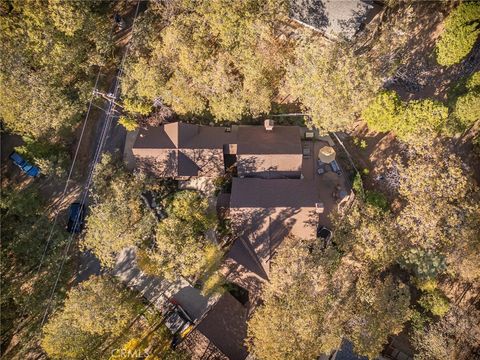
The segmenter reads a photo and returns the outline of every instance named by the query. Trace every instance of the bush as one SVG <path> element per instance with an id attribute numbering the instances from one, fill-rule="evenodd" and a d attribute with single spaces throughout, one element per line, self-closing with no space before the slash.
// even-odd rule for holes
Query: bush
<path id="1" fill-rule="evenodd" d="M 389 210 L 388 209 L 388 201 L 385 195 L 380 192 L 367 190 L 365 193 L 365 200 L 367 204 L 371 205 L 385 211 Z"/>
<path id="2" fill-rule="evenodd" d="M 434 290 L 436 291 L 426 293 L 421 296 L 419 303 L 425 310 L 430 311 L 433 315 L 443 317 L 448 311 L 450 306 L 448 298 L 439 290 Z"/>
<path id="3" fill-rule="evenodd" d="M 465 129 L 469 127 L 476 121 L 480 119 L 480 92 L 476 92 L 472 91 L 458 98 L 455 105 L 454 114 L 456 118 L 459 122 L 461 126 Z"/>
<path id="4" fill-rule="evenodd" d="M 365 195 L 362 179 L 360 173 L 357 172 L 353 181 L 352 189 L 357 196 L 359 196 L 363 201 L 365 197 Z"/>
<path id="5" fill-rule="evenodd" d="M 396 92 L 394 91 L 381 91 L 362 113 L 362 118 L 367 122 L 369 129 L 379 132 L 387 132 L 392 130 L 397 122 L 402 109 L 402 104 Z"/>
<path id="6" fill-rule="evenodd" d="M 437 60 L 440 65 L 449 66 L 458 63 L 468 55 L 472 49 L 480 32 L 479 26 L 480 22 L 480 4 L 475 2 L 464 2 L 451 12 L 445 21 L 445 28 L 439 40 L 436 45 L 436 50 Z"/>

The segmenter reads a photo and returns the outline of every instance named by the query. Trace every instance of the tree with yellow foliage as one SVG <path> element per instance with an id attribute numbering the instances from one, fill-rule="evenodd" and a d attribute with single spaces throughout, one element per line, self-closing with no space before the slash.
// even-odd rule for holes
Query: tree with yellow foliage
<path id="1" fill-rule="evenodd" d="M 174 279 L 179 276 L 195 279 L 209 271 L 217 265 L 222 255 L 219 246 L 206 236 L 207 231 L 216 229 L 217 223 L 216 215 L 211 213 L 208 208 L 208 201 L 197 192 L 193 191 L 181 191 L 174 194 L 167 207 L 168 216 L 159 223 L 156 229 L 156 239 L 153 247 L 138 251 L 139 265 L 145 272 L 162 276 L 168 279 Z"/>
<path id="2" fill-rule="evenodd" d="M 63 307 L 53 314 L 43 329 L 44 335 L 41 342 L 42 347 L 51 359 L 98 359 L 99 346 L 108 336 L 120 334 L 140 311 L 142 304 L 136 300 L 134 296 L 127 291 L 122 289 L 114 280 L 105 276 L 93 277 L 83 282 L 69 291 Z"/>

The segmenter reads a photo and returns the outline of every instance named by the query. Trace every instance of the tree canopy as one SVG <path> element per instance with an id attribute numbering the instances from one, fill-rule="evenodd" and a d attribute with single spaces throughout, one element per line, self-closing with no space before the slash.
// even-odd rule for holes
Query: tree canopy
<path id="1" fill-rule="evenodd" d="M 444 24 L 444 30 L 439 39 L 436 45 L 436 51 L 438 63 L 445 66 L 449 66 L 457 63 L 464 59 L 469 54 L 476 42 L 480 33 L 480 4 L 475 1 L 464 1 L 455 8 L 447 17 Z"/>
<path id="2" fill-rule="evenodd" d="M 402 330 L 404 322 L 408 320 L 410 295 L 407 286 L 390 276 L 381 279 L 376 272 L 371 272 L 349 255 L 343 257 L 334 249 L 328 249 L 327 253 L 321 252 L 319 241 L 310 242 L 291 238 L 279 251 L 276 256 L 269 283 L 264 286 L 264 305 L 257 310 L 249 321 L 248 334 L 250 351 L 260 359 L 296 359 L 315 358 L 322 354 L 328 354 L 339 347 L 343 338 L 349 339 L 354 345 L 354 349 L 358 354 L 373 357 L 377 356 L 386 342 L 389 335 L 398 333 Z"/>
<path id="3" fill-rule="evenodd" d="M 86 97 L 90 95 L 91 66 L 104 64 L 110 48 L 110 24 L 105 20 L 107 4 L 100 1 L 48 1 L 44 0 L 26 1 L 14 1 L 1 2 L 1 17 L 0 46 L 2 54 L 0 62 L 0 116 L 8 129 L 22 135 L 28 135 L 34 138 L 50 137 L 62 129 L 71 129 L 79 119 L 84 109 Z"/>
<path id="4" fill-rule="evenodd" d="M 366 60 L 354 54 L 352 50 L 345 45 L 336 43 L 320 46 L 315 40 L 307 39 L 296 46 L 295 53 L 295 60 L 287 67 L 286 84 L 293 96 L 299 99 L 307 113 L 311 115 L 313 124 L 324 131 L 332 131 L 345 129 L 349 127 L 374 96 L 380 84 L 373 74 L 371 66 Z"/>
<path id="5" fill-rule="evenodd" d="M 120 166 L 113 163 L 110 156 L 104 156 L 97 167 L 94 179 L 94 203 L 89 209 L 89 213 L 86 220 L 86 232 L 85 237 L 82 241 L 82 246 L 87 249 L 91 249 L 104 266 L 110 267 L 114 265 L 115 255 L 125 247 L 138 245 L 148 240 L 152 236 L 155 223 L 155 218 L 149 209 L 146 209 L 141 197 L 143 182 L 138 176 L 129 174 Z"/>
<path id="6" fill-rule="evenodd" d="M 480 71 L 477 71 L 467 79 L 464 86 L 461 86 L 461 94 L 455 98 L 455 102 L 453 106 L 453 115 L 460 125 L 462 130 L 468 128 L 480 119 Z"/>
<path id="7" fill-rule="evenodd" d="M 156 229 L 156 238 L 153 249 L 144 250 L 139 252 L 139 265 L 146 272 L 163 276 L 169 279 L 173 279 L 179 276 L 190 278 L 198 277 L 217 264 L 222 254 L 219 247 L 212 239 L 207 237 L 207 231 L 216 229 L 217 224 L 216 215 L 209 212 L 208 201 L 195 191 L 180 191 L 174 195 L 167 207 L 167 217 L 159 223 Z"/>
<path id="8" fill-rule="evenodd" d="M 54 359 L 97 359 L 99 351 L 98 347 L 102 344 L 103 336 L 108 335 L 118 335 L 124 330 L 137 314 L 141 306 L 130 293 L 122 289 L 110 278 L 103 276 L 101 277 L 92 277 L 69 291 L 63 307 L 55 313 L 44 327 L 44 335 L 42 341 L 42 346 L 48 356 Z"/>
<path id="9" fill-rule="evenodd" d="M 448 267 L 450 271 L 466 279 L 473 279 L 479 276 L 479 271 L 473 271 L 470 264 L 474 258 L 478 258 L 478 240 L 480 236 L 480 192 L 470 173 L 464 166 L 459 158 L 448 153 L 447 149 L 436 145 L 431 148 L 429 153 L 412 157 L 406 167 L 401 167 L 400 193 L 406 204 L 399 214 L 397 220 L 403 234 L 402 238 L 408 245 L 412 269 L 420 277 L 434 277 Z M 425 262 L 432 262 L 425 270 Z"/>
<path id="10" fill-rule="evenodd" d="M 208 112 L 217 120 L 237 121 L 243 116 L 263 114 L 270 110 L 270 103 L 284 71 L 285 45 L 274 35 L 273 22 L 286 12 L 282 1 L 273 0 L 265 1 L 254 0 L 236 1 L 215 0 L 192 2 L 186 1 L 176 2 L 169 11 L 170 17 L 156 37 L 150 37 L 145 51 L 132 61 L 127 68 L 122 90 L 124 98 L 138 101 L 143 99 L 151 101 L 158 99 L 169 105 L 179 114 L 191 114 L 202 115 Z M 159 20 L 167 10 L 161 6 L 151 11 L 156 11 Z"/>
<path id="11" fill-rule="evenodd" d="M 448 108 L 439 102 L 427 99 L 402 102 L 395 91 L 381 91 L 369 105 L 363 110 L 362 117 L 367 123 L 370 129 L 381 132 L 392 131 L 402 141 L 414 143 L 423 138 L 431 139 L 441 133 L 446 134 L 450 134 L 450 129 L 448 121 Z"/>

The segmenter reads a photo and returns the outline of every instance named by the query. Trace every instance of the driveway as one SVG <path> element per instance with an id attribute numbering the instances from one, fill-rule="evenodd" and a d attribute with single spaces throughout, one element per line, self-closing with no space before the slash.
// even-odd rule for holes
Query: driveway
<path id="1" fill-rule="evenodd" d="M 163 313 L 166 309 L 170 298 L 178 302 L 193 320 L 200 319 L 207 309 L 217 301 L 217 297 L 205 297 L 201 295 L 199 290 L 193 287 L 185 280 L 181 278 L 176 281 L 171 282 L 159 277 L 155 276 L 146 275 L 138 268 L 136 260 L 136 250 L 133 246 L 122 250 L 118 257 L 114 268 L 112 274 L 130 288 L 137 291 Z"/>

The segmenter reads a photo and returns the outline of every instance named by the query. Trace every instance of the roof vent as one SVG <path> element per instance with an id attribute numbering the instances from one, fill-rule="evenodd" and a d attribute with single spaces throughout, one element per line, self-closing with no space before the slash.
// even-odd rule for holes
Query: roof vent
<path id="1" fill-rule="evenodd" d="M 264 126 L 267 131 L 272 131 L 274 127 L 274 121 L 269 119 L 266 119 L 264 122 Z"/>

